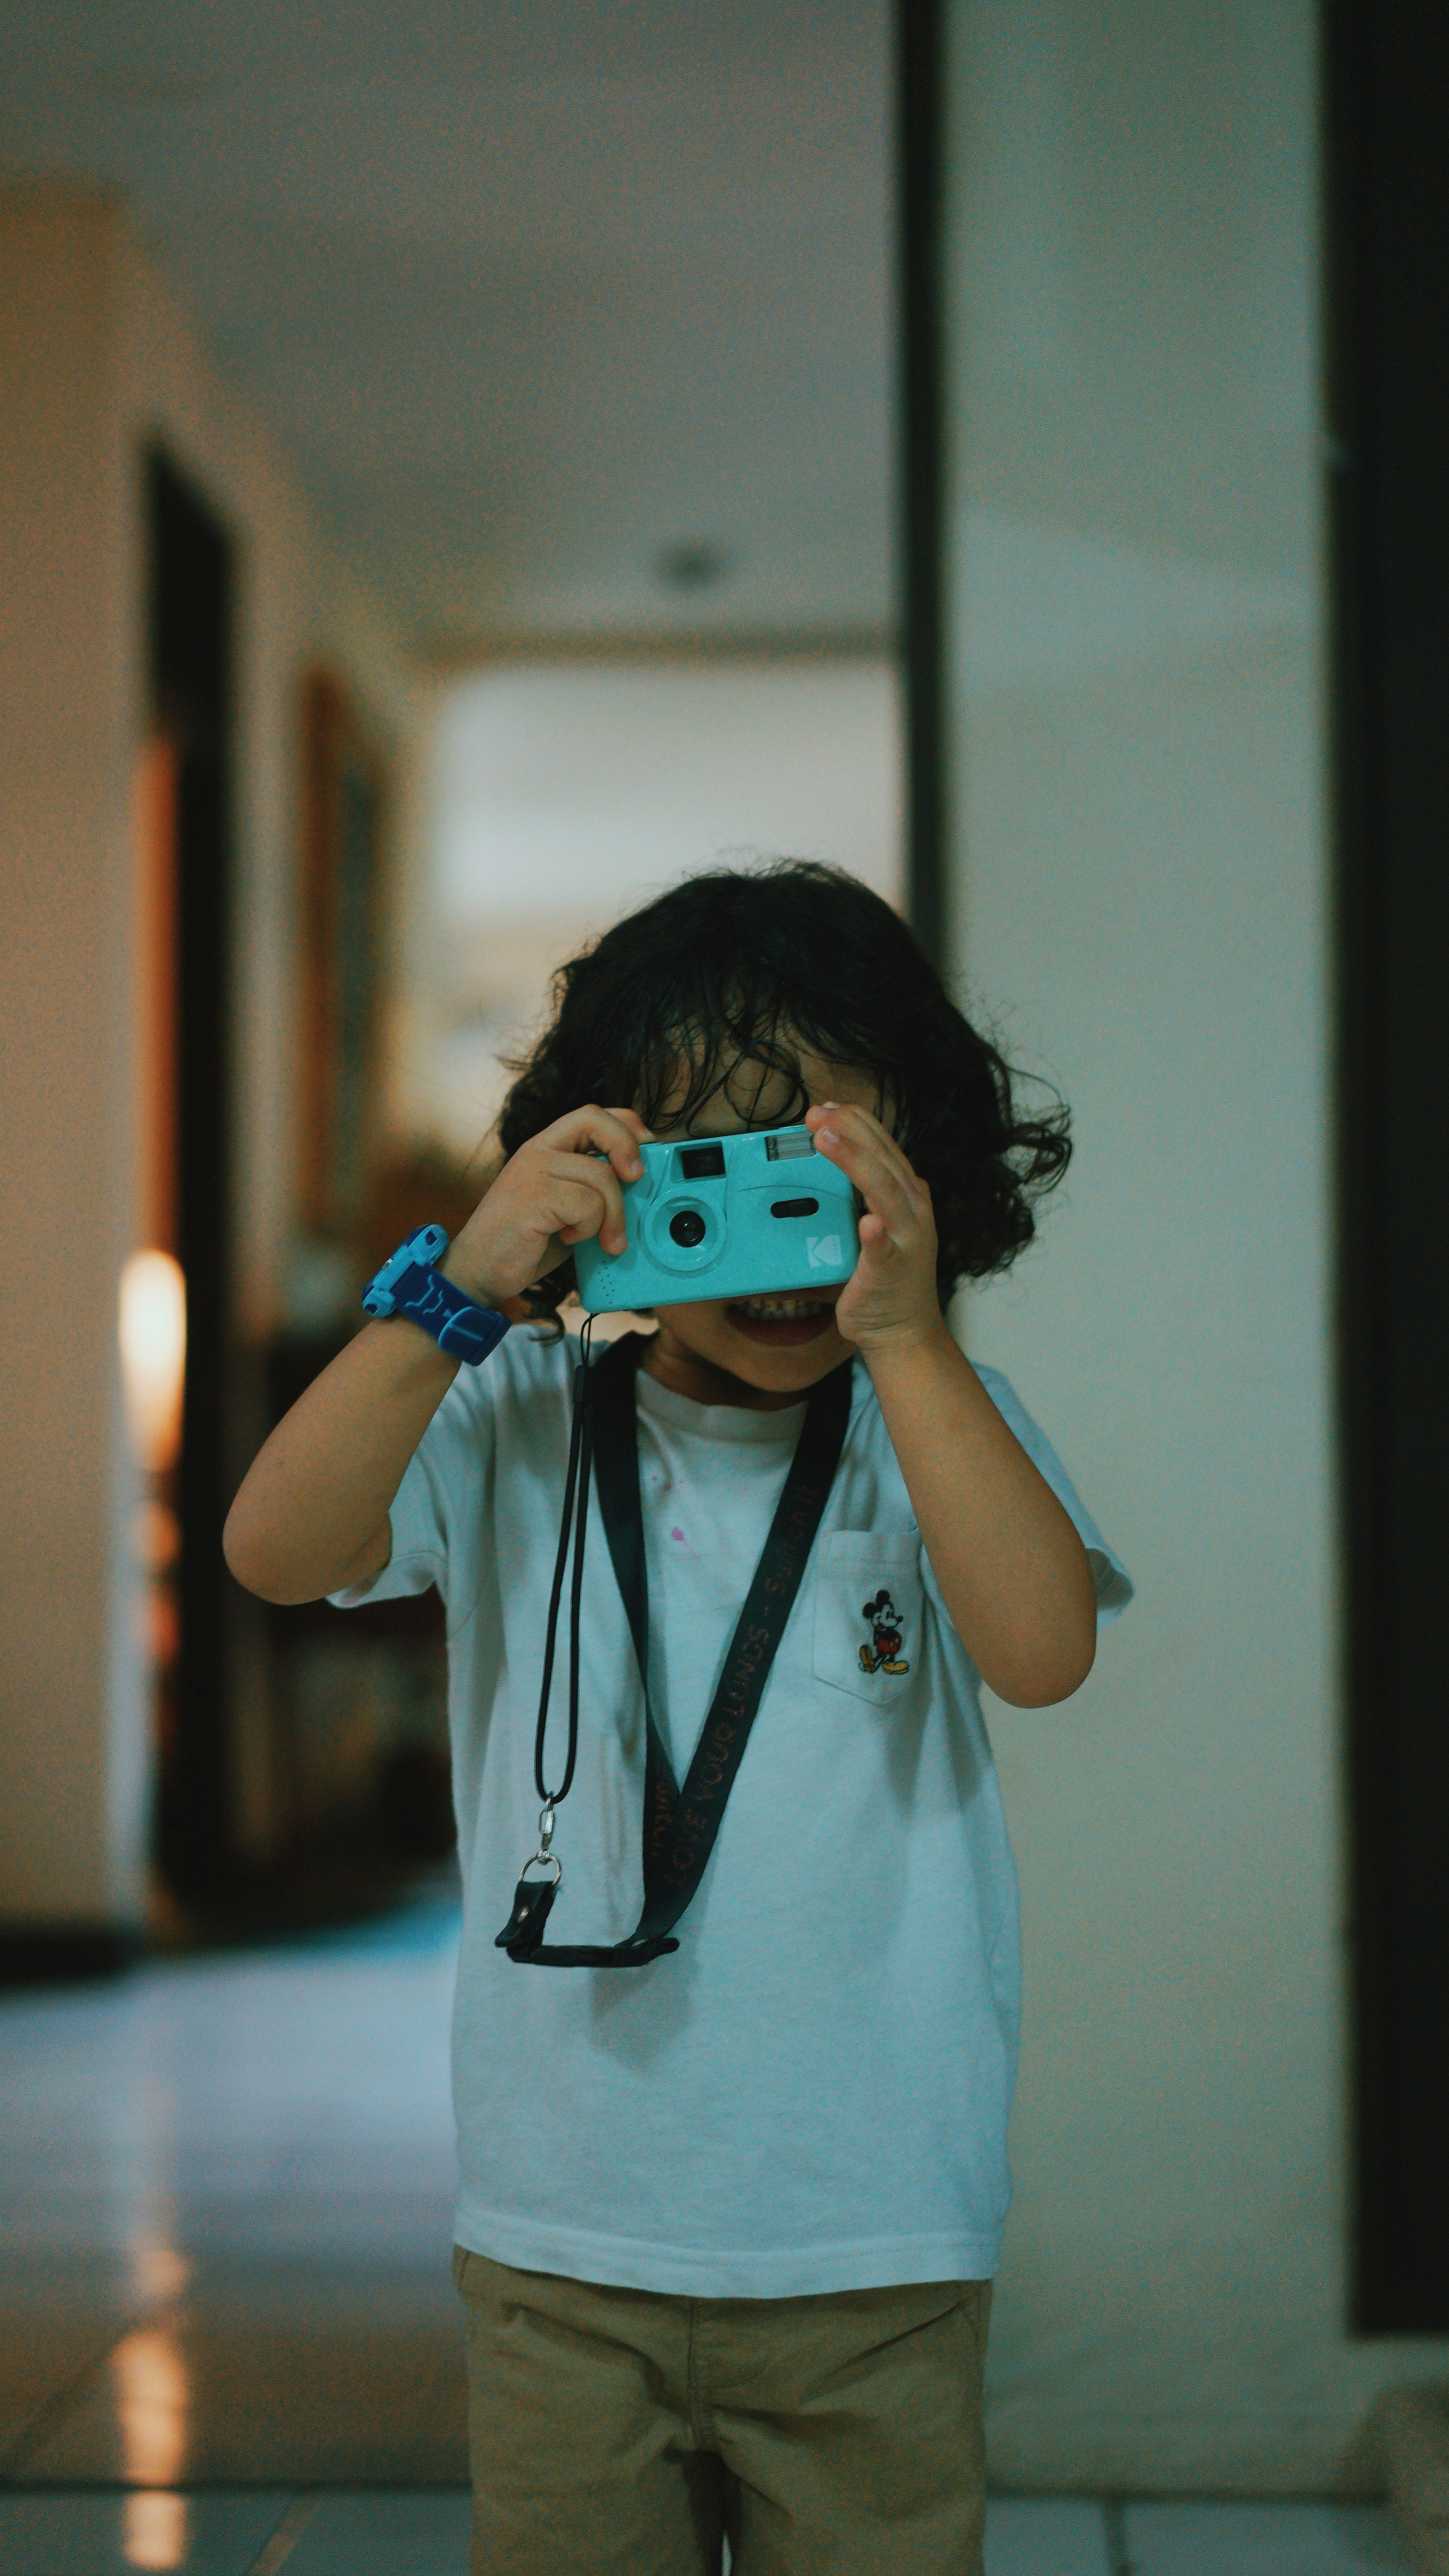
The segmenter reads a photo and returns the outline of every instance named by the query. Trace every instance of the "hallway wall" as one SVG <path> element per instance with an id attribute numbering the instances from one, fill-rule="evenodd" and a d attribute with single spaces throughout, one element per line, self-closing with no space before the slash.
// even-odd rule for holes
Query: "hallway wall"
<path id="1" fill-rule="evenodd" d="M 1189 0 L 1166 17 L 1127 0 L 955 0 L 951 8 L 949 318 L 955 948 L 1014 1052 L 1056 1078 L 1074 1107 L 1079 1161 L 1018 1274 L 971 1301 L 970 1345 L 1014 1376 L 1137 1576 L 1140 1596 L 1080 1698 L 1058 1714 L 998 1711 L 993 1728 L 1024 1885 L 1027 2034 L 1013 2148 L 1018 2197 L 993 2331 L 991 2445 L 996 2478 L 1033 2485 L 1312 2489 L 1355 2475 L 1351 2442 L 1380 2385 L 1446 2369 L 1443 2347 L 1354 2343 L 1346 2332 L 1350 2214 L 1343 1761 L 1331 1310 L 1329 840 L 1326 801 L 1315 18 L 1305 0 Z"/>
<path id="2" fill-rule="evenodd" d="M 157 435 L 238 541 L 237 969 L 238 1227 L 243 1324 L 260 1330 L 275 1297 L 290 1221 L 295 988 L 296 677 L 321 652 L 347 672 L 407 771 L 411 759 L 412 687 L 380 620 L 331 555 L 294 475 L 207 357 L 121 209 L 98 192 L 38 184 L 0 190 L 0 482 L 0 1032 L 6 1112 L 0 1156 L 4 1240 L 26 1269 L 3 1304 L 5 1450 L 13 1465 L 0 1500 L 0 1659 L 7 1707 L 0 1742 L 0 1927 L 123 1932 L 144 1910 L 150 1772 L 132 1472 L 123 1441 L 116 1333 L 117 1274 L 139 1240 L 138 953 L 131 805 L 145 723 L 141 455 Z"/>
<path id="3" fill-rule="evenodd" d="M 395 1033 L 390 1109 L 397 1135 L 410 1145 L 435 1136 L 448 1154 L 466 1163 L 491 1128 L 511 1077 L 507 1062 L 540 1026 L 556 968 L 596 933 L 688 872 L 793 853 L 842 864 L 897 902 L 902 872 L 901 686 L 897 665 L 886 653 L 760 652 L 726 656 L 514 658 L 435 682 L 420 845 L 427 858 L 398 905 L 404 927 L 392 984 Z"/>
<path id="4" fill-rule="evenodd" d="M 127 934 L 126 609 L 120 572 L 123 512 L 111 396 L 116 290 L 113 219 L 97 199 L 28 193 L 0 200 L 0 427 L 3 506 L 0 647 L 0 1081 L 6 1106 L 0 1162 L 4 1242 L 28 1270 L 0 1305 L 0 1362 L 9 1468 L 0 1501 L 0 1647 L 7 1706 L 0 1755 L 0 1902 L 9 1917 L 100 1923 L 135 1915 L 141 1900 L 133 1849 L 145 1780 L 136 1756 L 141 1716 L 139 1666 L 125 1627 L 132 1605 L 114 1556 L 121 1469 L 115 1316 L 117 1275 L 131 1244 L 117 982 Z"/>

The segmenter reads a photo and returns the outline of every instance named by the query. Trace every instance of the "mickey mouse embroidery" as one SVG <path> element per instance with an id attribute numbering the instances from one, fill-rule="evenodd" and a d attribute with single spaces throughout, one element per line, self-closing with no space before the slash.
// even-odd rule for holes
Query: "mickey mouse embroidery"
<path id="1" fill-rule="evenodd" d="M 871 1626 L 871 1642 L 861 1644 L 859 1651 L 861 1668 L 868 1673 L 882 1672 L 901 1676 L 909 1671 L 909 1662 L 901 1657 L 903 1638 L 902 1615 L 894 1606 L 888 1589 L 883 1587 L 874 1598 L 863 1605 L 861 1614 Z"/>

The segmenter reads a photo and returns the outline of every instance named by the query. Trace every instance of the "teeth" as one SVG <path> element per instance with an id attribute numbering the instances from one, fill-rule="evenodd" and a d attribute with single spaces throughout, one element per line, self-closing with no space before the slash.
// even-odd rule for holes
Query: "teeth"
<path id="1" fill-rule="evenodd" d="M 826 1311 L 831 1301 L 797 1296 L 770 1297 L 761 1296 L 742 1301 L 743 1311 L 755 1319 L 764 1320 L 799 1319 Z"/>

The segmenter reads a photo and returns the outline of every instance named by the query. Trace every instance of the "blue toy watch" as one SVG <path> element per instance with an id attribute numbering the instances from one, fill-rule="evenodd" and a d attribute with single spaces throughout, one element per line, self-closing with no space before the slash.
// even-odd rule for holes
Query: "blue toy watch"
<path id="1" fill-rule="evenodd" d="M 490 1355 L 509 1329 L 509 1319 L 496 1310 L 481 1306 L 438 1272 L 436 1265 L 449 1246 L 447 1230 L 433 1223 L 411 1233 L 369 1282 L 361 1300 L 366 1313 L 376 1319 L 399 1315 L 415 1323 L 432 1336 L 447 1354 L 476 1366 Z"/>

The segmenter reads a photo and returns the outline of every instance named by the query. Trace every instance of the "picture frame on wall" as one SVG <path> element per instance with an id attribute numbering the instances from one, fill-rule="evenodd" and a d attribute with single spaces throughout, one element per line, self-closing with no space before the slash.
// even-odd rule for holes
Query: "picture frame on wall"
<path id="1" fill-rule="evenodd" d="M 366 1224 L 377 1144 L 379 1063 L 378 933 L 387 799 L 384 762 L 346 687 L 331 670 L 316 668 L 303 680 L 302 988 L 303 1014 L 300 1202 L 302 1222 L 313 1236 L 338 1244 L 355 1242 Z"/>

